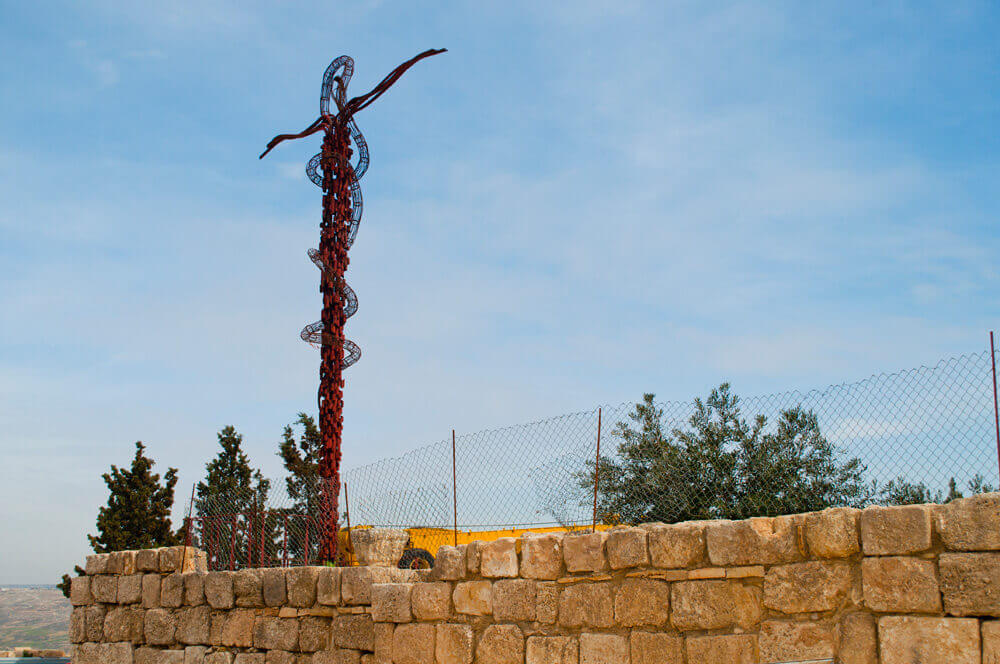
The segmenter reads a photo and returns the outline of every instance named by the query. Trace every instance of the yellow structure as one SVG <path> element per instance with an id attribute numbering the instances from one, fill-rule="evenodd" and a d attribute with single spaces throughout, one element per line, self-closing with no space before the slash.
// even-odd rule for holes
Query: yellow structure
<path id="1" fill-rule="evenodd" d="M 445 545 L 463 545 L 475 541 L 493 541 L 504 537 L 517 538 L 526 533 L 542 534 L 591 530 L 591 526 L 545 527 L 519 528 L 515 527 L 495 530 L 457 531 L 457 540 L 454 529 L 427 527 L 418 527 L 405 529 L 410 538 L 406 549 L 419 549 L 435 555 L 439 547 Z M 340 546 L 342 551 L 347 551 L 350 565 L 357 565 L 357 560 L 350 541 L 348 528 L 339 530 Z M 597 530 L 608 530 L 614 526 L 598 523 Z M 368 529 L 373 526 L 353 526 L 350 531 Z"/>

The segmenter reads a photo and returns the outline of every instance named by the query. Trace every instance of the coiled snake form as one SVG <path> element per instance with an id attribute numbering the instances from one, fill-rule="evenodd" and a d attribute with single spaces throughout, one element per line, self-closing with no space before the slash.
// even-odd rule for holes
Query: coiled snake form
<path id="1" fill-rule="evenodd" d="M 282 134 L 271 140 L 261 158 L 282 141 L 303 138 L 321 131 L 324 136 L 321 151 L 310 159 L 306 168 L 309 179 L 323 190 L 323 208 L 319 249 L 308 249 L 309 257 L 321 272 L 322 319 L 308 325 L 300 332 L 300 338 L 321 349 L 318 402 L 321 443 L 319 476 L 332 482 L 324 492 L 324 510 L 328 526 L 320 555 L 320 560 L 333 560 L 337 549 L 336 537 L 342 426 L 343 422 L 342 371 L 359 361 L 361 353 L 358 345 L 344 337 L 345 320 L 356 313 L 358 304 L 356 295 L 345 279 L 349 249 L 355 240 L 363 209 L 363 204 L 359 181 L 369 167 L 368 145 L 353 119 L 356 113 L 371 104 L 419 60 L 440 53 L 446 49 L 431 49 L 398 66 L 367 94 L 347 100 L 346 89 L 354 71 L 354 60 L 346 55 L 334 60 L 325 71 L 321 90 L 319 118 L 299 134 Z M 351 164 L 352 142 L 357 151 L 357 161 Z M 336 113 L 331 115 L 331 99 L 336 105 Z"/>

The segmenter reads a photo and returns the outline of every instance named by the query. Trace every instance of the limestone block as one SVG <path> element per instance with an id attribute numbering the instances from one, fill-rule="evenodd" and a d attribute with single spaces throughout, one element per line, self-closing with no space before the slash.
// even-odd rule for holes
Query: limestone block
<path id="1" fill-rule="evenodd" d="M 372 617 L 375 622 L 383 622 L 406 623 L 412 621 L 411 602 L 411 595 L 413 588 L 413 584 L 403 583 L 373 584 L 372 593 Z"/>
<path id="2" fill-rule="evenodd" d="M 193 572 L 198 571 L 207 572 L 207 553 L 194 547 L 174 546 L 159 549 L 159 565 L 161 573 L 178 572 Z"/>
<path id="3" fill-rule="evenodd" d="M 144 549 L 136 552 L 135 565 L 137 572 L 159 572 L 159 551 L 155 549 Z"/>
<path id="4" fill-rule="evenodd" d="M 337 647 L 369 651 L 374 651 L 374 639 L 375 633 L 374 624 L 370 615 L 362 614 L 358 615 L 342 615 L 333 620 L 332 634 L 333 642 Z"/>
<path id="5" fill-rule="evenodd" d="M 434 664 L 435 654 L 435 640 L 436 630 L 435 626 L 430 624 L 414 623 L 410 624 L 397 625 L 393 633 L 392 642 L 392 663 L 397 664 Z"/>
<path id="6" fill-rule="evenodd" d="M 99 575 L 91 577 L 90 590 L 94 600 L 103 603 L 117 603 L 118 577 L 107 575 Z"/>
<path id="7" fill-rule="evenodd" d="M 757 664 L 758 660 L 757 651 L 757 637 L 753 635 L 732 635 L 689 637 L 686 640 L 687 662 L 691 663 L 748 664 Z"/>
<path id="8" fill-rule="evenodd" d="M 176 641 L 188 645 L 210 645 L 211 609 L 206 605 L 196 607 L 187 607 L 176 612 L 177 622 Z"/>
<path id="9" fill-rule="evenodd" d="M 285 651 L 273 650 L 265 653 L 265 664 L 296 664 L 296 655 L 293 653 Z"/>
<path id="10" fill-rule="evenodd" d="M 865 555 L 905 555 L 925 551 L 931 547 L 931 511 L 927 505 L 908 505 L 888 507 L 874 506 L 862 510 L 859 520 L 862 550 Z"/>
<path id="11" fill-rule="evenodd" d="M 264 606 L 262 591 L 262 571 L 257 569 L 243 569 L 234 573 L 233 578 L 234 602 L 237 607 L 246 608 L 259 608 Z"/>
<path id="12" fill-rule="evenodd" d="M 247 648 L 253 646 L 254 627 L 256 612 L 249 609 L 238 609 L 220 613 L 214 613 L 211 618 L 210 639 L 212 645 L 218 646 Z"/>
<path id="13" fill-rule="evenodd" d="M 558 615 L 558 607 L 559 589 L 557 584 L 553 583 L 538 583 L 536 586 L 536 615 L 535 620 L 544 624 L 553 624 L 557 621 Z"/>
<path id="14" fill-rule="evenodd" d="M 316 576 L 316 603 L 325 606 L 340 606 L 340 567 L 323 567 Z M 264 599 L 268 606 L 277 606 L 284 601 L 285 589 L 285 577 L 282 573 L 280 583 L 280 595 L 277 575 L 275 575 L 273 594 L 269 600 L 266 592 L 264 594 Z"/>
<path id="15" fill-rule="evenodd" d="M 161 578 L 159 574 L 144 574 L 142 580 L 142 604 L 144 608 L 156 608 L 160 607 L 160 602 Z"/>
<path id="16" fill-rule="evenodd" d="M 453 594 L 453 600 L 456 613 L 479 616 L 492 614 L 492 584 L 488 581 L 457 582 Z"/>
<path id="17" fill-rule="evenodd" d="M 1000 553 L 945 553 L 940 556 L 939 563 L 941 579 L 941 589 L 946 613 L 957 616 L 985 616 L 1000 617 Z"/>
<path id="18" fill-rule="evenodd" d="M 299 650 L 303 652 L 314 652 L 327 649 L 330 645 L 331 625 L 330 619 L 324 617 L 311 616 L 300 619 L 299 624 Z"/>
<path id="19" fill-rule="evenodd" d="M 264 616 L 256 618 L 253 629 L 253 647 L 266 650 L 282 650 L 293 651 L 298 649 L 298 623 L 297 619 Z"/>
<path id="20" fill-rule="evenodd" d="M 941 611 L 941 598 L 934 563 L 930 561 L 907 557 L 869 557 L 862 560 L 862 584 L 865 604 L 870 610 L 880 612 L 915 613 L 935 613 Z"/>
<path id="21" fill-rule="evenodd" d="M 450 616 L 451 592 L 451 585 L 446 582 L 429 582 L 414 584 L 411 596 L 412 612 L 415 620 L 441 620 L 446 619 Z"/>
<path id="22" fill-rule="evenodd" d="M 206 602 L 204 586 L 206 573 L 196 572 L 198 573 L 189 573 L 184 575 L 184 604 L 188 606 L 195 606 L 204 605 Z"/>
<path id="23" fill-rule="evenodd" d="M 261 593 L 265 606 L 270 607 L 275 607 L 284 605 L 287 601 L 286 582 L 286 570 L 281 568 L 270 568 L 263 570 L 261 577 Z M 339 570 L 336 568 L 325 568 L 331 572 L 336 572 L 337 582 L 337 601 L 333 605 L 339 604 Z"/>
<path id="24" fill-rule="evenodd" d="M 395 623 L 375 623 L 373 631 L 373 647 L 375 660 L 379 664 L 386 664 L 391 662 L 392 646 L 392 638 L 395 627 Z"/>
<path id="25" fill-rule="evenodd" d="M 189 646 L 184 649 L 184 664 L 205 664 L 205 656 L 208 649 L 203 646 Z"/>
<path id="26" fill-rule="evenodd" d="M 347 567 L 341 569 L 341 588 L 342 600 L 345 605 L 371 604 L 371 588 L 372 584 L 371 569 L 364 567 Z"/>
<path id="27" fill-rule="evenodd" d="M 140 647 L 135 649 L 133 654 L 134 658 L 134 664 L 157 664 L 156 660 L 160 651 L 159 649 L 148 647 Z M 80 661 L 75 658 L 74 661 Z"/>
<path id="28" fill-rule="evenodd" d="M 684 650 L 684 642 L 682 638 L 660 633 L 632 631 L 630 642 L 631 664 L 683 664 Z"/>
<path id="29" fill-rule="evenodd" d="M 173 615 L 168 611 L 164 609 L 152 609 L 145 612 L 144 621 L 145 642 L 152 645 L 173 645 L 176 629 L 176 621 Z"/>
<path id="30" fill-rule="evenodd" d="M 834 633 L 832 626 L 811 622 L 764 621 L 761 625 L 759 637 L 760 661 L 763 663 L 831 659 L 835 656 Z"/>
<path id="31" fill-rule="evenodd" d="M 324 567 L 305 567 L 289 568 L 286 573 L 287 597 L 289 605 L 301 608 L 310 608 L 316 603 L 317 583 L 318 576 Z"/>
<path id="32" fill-rule="evenodd" d="M 582 633 L 579 638 L 579 658 L 580 664 L 629 664 L 630 656 L 629 642 L 626 637 L 614 634 L 604 634 Z"/>
<path id="33" fill-rule="evenodd" d="M 484 629 L 476 648 L 476 664 L 523 664 L 525 660 L 525 640 L 521 629 L 515 625 L 490 625 Z"/>
<path id="34" fill-rule="evenodd" d="M 183 605 L 184 591 L 184 579 L 182 574 L 178 573 L 173 573 L 162 577 L 160 596 L 160 606 L 168 608 L 176 608 Z"/>
<path id="35" fill-rule="evenodd" d="M 609 564 L 612 569 L 624 569 L 649 565 L 649 558 L 646 529 L 638 528 L 623 528 L 611 531 L 608 535 L 606 542 L 606 551 Z"/>
<path id="36" fill-rule="evenodd" d="M 791 564 L 772 567 L 766 571 L 763 591 L 764 605 L 768 608 L 788 614 L 832 610 L 840 606 L 850 589 L 851 581 L 850 565 L 846 562 L 834 561 L 812 561 L 803 563 Z"/>
<path id="37" fill-rule="evenodd" d="M 143 574 L 133 574 L 131 575 L 123 576 L 119 578 L 117 600 L 119 604 L 132 604 L 141 602 L 142 598 L 142 584 Z"/>
<path id="38" fill-rule="evenodd" d="M 184 555 L 183 546 L 175 546 L 173 547 L 164 547 L 159 549 L 159 568 L 161 572 L 166 573 L 180 571 L 180 569 Z"/>
<path id="39" fill-rule="evenodd" d="M 369 529 L 355 529 L 350 531 L 351 543 L 360 566 L 389 567 L 396 567 L 409 540 L 409 535 L 405 530 L 382 528 L 371 528 Z"/>
<path id="40" fill-rule="evenodd" d="M 567 636 L 528 636 L 526 647 L 526 664 L 579 664 L 579 645 L 576 638 Z"/>
<path id="41" fill-rule="evenodd" d="M 982 642 L 982 664 L 1000 664 L 1000 621 L 983 621 L 981 630 Z"/>
<path id="42" fill-rule="evenodd" d="M 550 535 L 526 537 L 521 538 L 522 545 L 520 575 L 526 578 L 552 580 L 560 578 L 563 568 L 562 537 L 550 533 Z"/>
<path id="43" fill-rule="evenodd" d="M 613 626 L 613 610 L 612 589 L 610 583 L 582 583 L 564 588 L 560 593 L 558 615 L 559 626 L 575 628 L 584 627 L 609 628 Z"/>
<path id="44" fill-rule="evenodd" d="M 234 596 L 233 573 L 228 571 L 217 571 L 215 572 L 210 572 L 205 576 L 204 587 L 207 602 L 214 609 L 229 609 L 234 607 Z"/>
<path id="45" fill-rule="evenodd" d="M 482 542 L 478 541 L 473 541 L 466 545 L 466 570 L 468 574 L 473 575 L 479 574 L 481 559 L 481 550 Z"/>
<path id="46" fill-rule="evenodd" d="M 73 652 L 73 660 L 78 664 L 104 664 L 100 659 L 99 647 L 104 644 L 92 643 L 82 643 L 74 647 Z"/>
<path id="47" fill-rule="evenodd" d="M 989 493 L 953 501 L 937 509 L 936 516 L 937 529 L 946 548 L 950 550 L 965 551 L 977 551 L 1000 550 L 1000 493 Z"/>
<path id="48" fill-rule="evenodd" d="M 493 616 L 496 621 L 535 621 L 536 609 L 536 582 L 530 579 L 509 579 L 495 582 L 492 589 Z"/>
<path id="49" fill-rule="evenodd" d="M 687 631 L 700 629 L 716 629 L 737 625 L 744 629 L 749 629 L 759 621 L 762 612 L 760 591 L 756 588 L 742 585 L 737 582 L 722 580 L 700 580 L 674 583 L 671 590 L 671 613 L 670 622 L 678 631 Z"/>
<path id="50" fill-rule="evenodd" d="M 265 654 L 261 653 L 240 653 L 235 655 L 234 664 L 265 664 Z"/>
<path id="51" fill-rule="evenodd" d="M 837 651 L 840 664 L 877 664 L 877 634 L 875 617 L 867 613 L 854 613 L 845 615 L 841 618 L 839 630 L 839 641 Z"/>
<path id="52" fill-rule="evenodd" d="M 85 610 L 85 615 L 84 619 L 85 627 L 85 641 L 98 642 L 103 640 L 103 625 L 106 613 L 106 609 L 102 606 L 88 606 Z"/>
<path id="53" fill-rule="evenodd" d="M 901 616 L 887 616 L 878 618 L 880 664 L 980 664 L 980 636 L 978 620 L 970 618 L 948 618 Z"/>
<path id="54" fill-rule="evenodd" d="M 142 610 L 129 607 L 117 607 L 108 611 L 104 621 L 104 642 L 123 642 L 127 641 L 136 644 L 144 644 L 144 615 Z"/>
<path id="55" fill-rule="evenodd" d="M 88 576 L 93 576 L 107 574 L 107 567 L 110 554 L 91 554 L 86 557 L 85 571 Z"/>
<path id="56" fill-rule="evenodd" d="M 430 578 L 433 580 L 459 580 L 465 577 L 466 569 L 466 554 L 464 546 L 457 547 L 448 545 L 445 545 L 438 548 L 433 569 L 432 568 Z"/>
<path id="57" fill-rule="evenodd" d="M 480 575 L 489 578 L 504 578 L 517 577 L 519 569 L 516 547 L 516 540 L 512 538 L 501 538 L 494 541 L 483 543 L 481 553 Z"/>
<path id="58" fill-rule="evenodd" d="M 711 563 L 717 566 L 769 565 L 792 562 L 803 559 L 798 546 L 797 529 L 798 531 L 797 517 L 761 517 L 738 521 L 715 521 L 707 523 L 705 533 L 708 556 Z"/>
<path id="59" fill-rule="evenodd" d="M 101 664 L 133 664 L 134 660 L 134 649 L 132 643 L 111 643 L 109 644 L 103 644 L 102 653 L 103 659 Z"/>
<path id="60" fill-rule="evenodd" d="M 659 626 L 667 624 L 669 620 L 669 601 L 670 587 L 668 583 L 658 580 L 634 578 L 624 580 L 615 595 L 615 622 L 619 625 L 625 627 L 648 626 Z"/>
<path id="61" fill-rule="evenodd" d="M 702 562 L 705 554 L 704 523 L 683 523 L 670 525 L 658 524 L 646 524 L 641 526 L 647 530 L 650 561 L 654 567 L 672 569 L 692 567 Z"/>
<path id="62" fill-rule="evenodd" d="M 90 585 L 91 581 L 90 577 L 83 576 L 81 577 L 75 577 L 71 579 L 70 592 L 70 601 L 73 606 L 82 606 L 91 604 L 94 601 L 90 591 Z"/>
<path id="63" fill-rule="evenodd" d="M 831 508 L 822 511 L 809 514 L 805 516 L 805 534 L 810 553 L 814 558 L 842 558 L 852 556 L 860 551 L 858 524 L 859 510 L 850 508 Z"/>
<path id="64" fill-rule="evenodd" d="M 185 651 L 180 649 L 170 650 L 141 649 L 136 653 L 135 664 L 184 664 L 185 656 Z"/>
<path id="65" fill-rule="evenodd" d="M 136 569 L 136 565 L 135 561 L 136 555 L 136 551 L 119 551 L 110 553 L 107 564 L 107 574 L 111 574 L 119 576 L 131 575 L 135 573 Z"/>
<path id="66" fill-rule="evenodd" d="M 233 660 L 233 654 L 228 652 L 214 652 L 205 656 L 205 664 L 232 664 Z"/>
<path id="67" fill-rule="evenodd" d="M 69 627 L 69 636 L 70 642 L 74 644 L 86 642 L 85 609 L 81 607 L 75 607 L 71 613 Z"/>
<path id="68" fill-rule="evenodd" d="M 602 571 L 607 569 L 607 560 L 605 552 L 605 542 L 608 534 L 602 530 L 591 533 L 567 533 L 562 542 L 564 560 L 568 573 Z"/>
<path id="69" fill-rule="evenodd" d="M 325 656 L 329 653 L 317 653 L 313 656 L 313 660 L 312 664 L 322 664 L 326 663 L 333 664 L 361 664 L 362 660 L 362 654 L 359 650 L 345 649 L 341 648 L 331 652 L 332 657 L 327 660 Z"/>

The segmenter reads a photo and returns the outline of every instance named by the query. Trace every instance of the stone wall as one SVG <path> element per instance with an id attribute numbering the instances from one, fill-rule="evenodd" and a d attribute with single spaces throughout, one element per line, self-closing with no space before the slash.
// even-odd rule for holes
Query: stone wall
<path id="1" fill-rule="evenodd" d="M 73 581 L 71 639 L 78 644 L 74 664 L 329 664 L 757 664 L 819 660 L 851 664 L 1000 664 L 1000 494 L 988 494 L 943 505 L 831 510 L 795 516 L 618 528 L 608 532 L 530 536 L 439 549 L 435 569 L 420 572 L 381 568 L 298 568 L 205 573 L 202 552 L 187 553 L 187 569 L 180 570 L 181 548 L 88 557 L 87 575 Z"/>

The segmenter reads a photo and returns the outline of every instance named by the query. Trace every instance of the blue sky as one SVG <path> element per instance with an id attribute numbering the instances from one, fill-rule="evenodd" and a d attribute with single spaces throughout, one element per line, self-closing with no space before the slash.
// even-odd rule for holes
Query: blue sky
<path id="1" fill-rule="evenodd" d="M 372 149 L 363 216 L 348 275 L 361 303 L 347 330 L 364 355 L 347 377 L 344 465 L 351 468 L 458 432 L 480 430 L 656 393 L 666 399 L 688 399 L 727 379 L 743 394 L 822 386 L 981 349 L 999 310 L 997 253 L 1000 12 L 988 2 L 784 3 L 605 2 L 543 3 L 278 3 L 175 0 L 169 3 L 0 2 L 0 397 L 0 532 L 0 583 L 51 582 L 81 558 L 105 491 L 99 473 L 129 460 L 134 440 L 142 439 L 162 468 L 178 466 L 182 496 L 201 476 L 221 426 L 236 425 L 254 462 L 270 476 L 281 474 L 274 452 L 283 426 L 315 403 L 318 357 L 296 335 L 318 316 L 317 272 L 304 253 L 318 241 L 319 193 L 302 171 L 319 138 L 284 144 L 261 162 L 256 157 L 274 134 L 302 129 L 317 116 L 320 79 L 328 61 L 346 52 L 357 60 L 351 93 L 364 93 L 396 64 L 429 47 L 447 47 L 450 52 L 421 63 L 357 120 Z"/>

